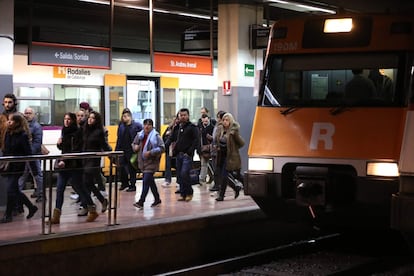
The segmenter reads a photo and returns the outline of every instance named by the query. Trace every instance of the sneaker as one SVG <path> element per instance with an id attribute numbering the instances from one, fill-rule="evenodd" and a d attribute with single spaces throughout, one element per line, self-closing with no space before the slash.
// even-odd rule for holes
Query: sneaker
<path id="1" fill-rule="evenodd" d="M 70 198 L 73 200 L 78 200 L 79 199 L 79 195 L 75 193 L 74 193 L 70 195 Z"/>
<path id="2" fill-rule="evenodd" d="M 171 183 L 169 182 L 165 182 L 161 184 L 162 187 L 167 188 L 171 187 Z"/>
<path id="3" fill-rule="evenodd" d="M 185 201 L 185 198 L 181 196 L 176 200 L 179 201 Z"/>
<path id="4" fill-rule="evenodd" d="M 133 187 L 131 184 L 131 187 L 130 185 L 126 191 L 127 192 L 135 192 L 136 190 L 135 184 Z"/>
<path id="5" fill-rule="evenodd" d="M 151 207 L 155 207 L 159 205 L 160 203 L 161 205 L 161 200 L 159 199 L 155 201 L 151 204 Z"/>
<path id="6" fill-rule="evenodd" d="M 176 194 L 180 194 L 181 193 L 180 190 L 176 190 L 175 193 Z"/>
<path id="7" fill-rule="evenodd" d="M 88 214 L 88 209 L 86 208 L 80 207 L 78 212 L 78 216 L 87 216 Z"/>
<path id="8" fill-rule="evenodd" d="M 138 201 L 139 202 L 137 202 L 132 205 L 139 209 L 143 209 L 143 203 Z"/>
<path id="9" fill-rule="evenodd" d="M 30 198 L 37 198 L 38 196 L 39 195 L 35 192 L 37 191 L 33 192 L 30 196 Z"/>
<path id="10" fill-rule="evenodd" d="M 193 196 L 194 195 L 188 195 L 185 197 L 185 201 L 188 202 L 192 200 Z"/>

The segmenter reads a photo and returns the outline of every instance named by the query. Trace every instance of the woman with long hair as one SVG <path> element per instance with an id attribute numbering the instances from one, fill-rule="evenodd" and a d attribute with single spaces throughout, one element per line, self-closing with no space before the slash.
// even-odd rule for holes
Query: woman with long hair
<path id="1" fill-rule="evenodd" d="M 88 118 L 86 123 L 83 129 L 83 152 L 93 152 L 110 151 L 112 150 L 106 141 L 104 128 L 101 114 L 95 111 L 91 111 Z M 84 176 L 83 181 L 89 191 L 93 193 L 101 203 L 102 207 L 101 211 L 104 212 L 107 210 L 108 205 L 108 201 L 101 193 L 95 185 L 95 183 L 98 183 L 98 186 L 103 186 L 101 174 L 101 158 L 100 157 L 96 158 L 92 158 L 84 159 Z M 91 212 L 91 211 L 88 207 L 88 211 Z"/>
<path id="2" fill-rule="evenodd" d="M 26 156 L 32 154 L 30 133 L 26 119 L 19 113 L 12 113 L 8 115 L 7 128 L 2 146 L 3 156 Z M 38 209 L 28 198 L 25 194 L 20 191 L 18 184 L 18 180 L 22 175 L 24 171 L 26 162 L 10 162 L 8 169 L 4 176 L 6 178 L 7 190 L 7 205 L 5 214 L 1 222 L 4 223 L 12 222 L 12 212 L 15 207 L 17 202 L 20 202 L 27 206 L 29 212 L 26 218 L 29 219 L 35 214 Z M 34 176 L 38 174 L 37 167 L 31 165 Z M 32 165 L 33 162 L 28 162 Z"/>
<path id="3" fill-rule="evenodd" d="M 233 115 L 230 113 L 225 113 L 222 118 L 221 124 L 218 124 L 215 134 L 215 139 L 217 147 L 217 166 L 218 170 L 216 173 L 220 174 L 222 178 L 222 182 L 219 188 L 219 194 L 215 201 L 223 201 L 224 199 L 226 189 L 229 185 L 235 192 L 234 198 L 238 198 L 241 188 L 240 186 L 236 186 L 233 182 L 229 180 L 228 175 L 234 173 L 239 176 L 241 165 L 241 158 L 239 150 L 245 143 L 239 132 L 240 127 L 239 123 L 235 121 Z"/>
<path id="4" fill-rule="evenodd" d="M 56 160 L 57 164 L 55 166 L 58 171 L 55 208 L 54 208 L 52 217 L 50 221 L 53 224 L 59 224 L 64 198 L 64 194 L 66 186 L 69 180 L 71 180 L 72 185 L 79 194 L 80 200 L 83 205 L 87 206 L 90 211 L 88 215 L 87 222 L 91 222 L 95 220 L 97 216 L 96 209 L 89 192 L 82 184 L 82 175 L 83 171 L 82 166 L 82 160 L 78 159 L 63 159 L 61 160 Z M 63 126 L 61 136 L 57 143 L 57 147 L 61 150 L 62 154 L 73 153 L 78 153 L 82 151 L 83 142 L 82 141 L 82 130 L 78 127 L 75 113 L 68 112 L 64 114 Z"/>

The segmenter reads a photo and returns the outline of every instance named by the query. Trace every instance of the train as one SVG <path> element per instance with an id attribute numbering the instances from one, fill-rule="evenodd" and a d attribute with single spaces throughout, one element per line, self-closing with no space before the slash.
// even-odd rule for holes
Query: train
<path id="1" fill-rule="evenodd" d="M 36 110 L 37 119 L 43 128 L 43 144 L 50 150 L 50 154 L 60 154 L 55 144 L 60 136 L 64 113 L 69 111 L 74 112 L 78 110 L 80 102 L 88 102 L 92 109 L 101 113 L 104 118 L 104 123 L 109 133 L 109 144 L 115 149 L 118 124 L 120 120 L 122 111 L 126 106 L 132 111 L 133 119 L 141 122 L 146 118 L 153 118 L 156 129 L 162 134 L 169 123 L 175 116 L 178 109 L 184 106 L 189 108 L 192 122 L 197 122 L 200 115 L 200 108 L 204 106 L 213 111 L 217 109 L 217 69 L 215 68 L 211 75 L 160 73 L 152 73 L 149 54 L 121 53 L 113 52 L 112 57 L 112 66 L 110 70 L 99 69 L 56 66 L 28 65 L 27 45 L 16 45 L 14 57 L 13 84 L 13 92 L 18 99 L 18 111 L 22 111 L 29 106 Z M 109 160 L 103 159 L 104 174 L 108 174 Z M 164 172 L 164 155 L 160 165 L 160 172 Z"/>
<path id="2" fill-rule="evenodd" d="M 340 14 L 326 16 L 316 15 L 303 18 L 281 19 L 272 25 L 259 87 L 259 93 L 248 150 L 248 168 L 244 175 L 244 189 L 267 215 L 280 219 L 310 223 L 325 229 L 341 229 L 378 227 L 398 230 L 405 233 L 412 233 L 414 229 L 412 217 L 414 209 L 414 100 L 413 96 L 414 48 L 414 20 L 403 15 L 393 14 L 381 15 Z M 363 79 L 367 86 L 355 84 L 354 78 Z M 384 86 L 384 82 L 388 83 L 387 92 Z"/>

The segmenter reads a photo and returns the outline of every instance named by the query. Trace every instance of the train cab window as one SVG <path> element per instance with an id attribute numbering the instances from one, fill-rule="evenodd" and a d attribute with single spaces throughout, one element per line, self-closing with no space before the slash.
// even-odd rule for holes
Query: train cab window
<path id="1" fill-rule="evenodd" d="M 48 87 L 31 86 L 19 85 L 15 85 L 14 93 L 18 99 L 18 111 L 23 113 L 26 108 L 29 107 L 33 108 L 34 111 L 35 109 L 37 121 L 42 125 L 50 125 L 52 122 L 52 88 Z"/>
<path id="2" fill-rule="evenodd" d="M 355 54 L 351 55 L 314 55 L 271 57 L 264 77 L 263 96 L 258 104 L 280 106 L 395 106 L 405 102 L 402 93 L 396 93 L 398 71 L 400 56 L 391 54 L 368 54 L 362 55 Z M 361 83 L 365 81 L 368 85 L 364 87 Z M 358 76 L 352 72 L 359 71 Z"/>

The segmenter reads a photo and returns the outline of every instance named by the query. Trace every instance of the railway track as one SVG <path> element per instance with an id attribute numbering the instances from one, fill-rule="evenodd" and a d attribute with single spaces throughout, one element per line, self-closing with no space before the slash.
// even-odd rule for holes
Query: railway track
<path id="1" fill-rule="evenodd" d="M 315 275 L 380 275 L 384 276 L 393 275 L 414 275 L 414 260 L 412 255 L 401 240 L 393 233 L 384 234 L 383 240 L 378 239 L 377 235 L 368 236 L 362 235 L 356 238 L 352 235 L 345 235 L 334 233 L 313 239 L 296 242 L 228 259 L 165 273 L 159 275 L 230 275 L 234 276 L 249 275 L 272 275 L 297 276 L 304 275 L 308 276 Z"/>

